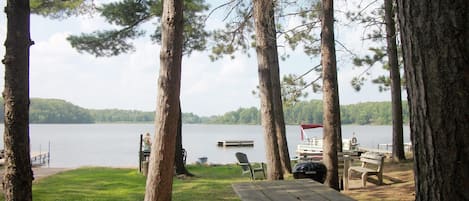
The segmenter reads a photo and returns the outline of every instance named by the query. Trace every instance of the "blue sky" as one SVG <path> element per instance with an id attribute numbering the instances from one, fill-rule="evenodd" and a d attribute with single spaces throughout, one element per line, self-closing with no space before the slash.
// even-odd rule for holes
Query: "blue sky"
<path id="1" fill-rule="evenodd" d="M 110 58 L 97 58 L 88 54 L 80 54 L 69 45 L 65 38 L 69 35 L 84 32 L 91 32 L 107 26 L 102 20 L 88 16 L 75 17 L 65 20 L 53 20 L 33 15 L 31 19 L 31 37 L 36 43 L 31 47 L 30 64 L 30 97 L 55 98 L 63 99 L 85 108 L 102 109 L 109 109 L 113 108 L 152 111 L 156 109 L 156 98 L 157 80 L 159 69 L 159 45 L 152 43 L 147 36 L 135 41 L 136 51 L 132 53 Z M 250 93 L 258 85 L 256 57 L 254 51 L 249 59 L 246 55 L 238 54 L 235 60 L 227 59 L 211 62 L 207 53 L 194 52 L 190 57 L 183 57 L 181 96 L 183 112 L 192 112 L 199 115 L 215 115 L 220 114 L 243 107 L 259 106 L 259 99 Z M 351 63 L 350 57 L 337 47 L 338 72 L 340 100 L 340 104 L 349 104 L 370 101 L 390 101 L 390 92 L 379 93 L 377 86 L 368 84 L 359 92 L 355 92 L 350 84 L 351 78 L 361 73 L 362 69 L 355 69 Z M 366 44 L 359 40 L 363 30 L 357 26 L 347 27 L 336 25 L 336 38 L 358 54 L 364 52 L 367 48 Z M 281 75 L 293 73 L 300 74 L 319 63 L 319 59 L 312 60 L 304 56 L 301 51 L 291 52 L 292 58 L 280 63 Z M 5 13 L 1 11 L 0 20 L 0 41 L 5 41 L 6 25 L 6 18 Z M 222 14 L 218 13 L 210 18 L 207 26 L 212 27 L 222 24 L 216 19 Z M 3 91 L 4 79 L 4 68 L 2 64 L 0 79 L 0 90 Z M 314 94 L 310 91 L 308 99 L 322 99 L 322 94 Z M 370 72 L 376 75 L 383 73 L 381 69 L 375 68 Z M 293 18 L 288 21 L 291 27 L 298 21 Z M 0 49 L 1 58 L 6 53 L 3 45 Z M 221 2 L 210 1 L 213 8 Z M 0 1 L 0 7 L 4 7 L 7 1 Z M 347 7 L 338 3 L 340 7 Z M 149 27 L 153 26 L 150 22 Z"/>

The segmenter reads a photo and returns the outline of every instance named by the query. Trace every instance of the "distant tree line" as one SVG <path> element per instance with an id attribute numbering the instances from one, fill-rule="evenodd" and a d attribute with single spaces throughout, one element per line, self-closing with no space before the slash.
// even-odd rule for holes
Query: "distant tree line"
<path id="1" fill-rule="evenodd" d="M 91 116 L 88 110 L 72 104 L 63 100 L 55 99 L 50 99 L 34 98 L 30 100 L 29 117 L 31 123 L 94 123 L 95 121 L 93 116 Z M 0 114 L 4 114 L 4 100 L 0 99 L 1 106 L 0 109 Z M 4 115 L 0 115 L 0 119 L 3 123 L 4 119 Z"/>
<path id="2" fill-rule="evenodd" d="M 343 124 L 354 124 L 365 125 L 369 124 L 378 125 L 388 125 L 392 124 L 391 106 L 391 102 L 367 102 L 365 103 L 361 103 L 341 106 L 341 120 Z M 319 100 L 313 100 L 300 102 L 284 108 L 285 123 L 292 125 L 303 123 L 323 123 L 323 103 Z M 260 118 L 258 109 L 254 107 L 249 108 L 241 108 L 235 111 L 225 113 L 224 115 L 211 117 L 208 121 L 203 123 L 234 124 L 260 124 Z M 403 105 L 403 115 L 405 124 L 409 122 L 408 106 L 405 102 Z"/>
<path id="3" fill-rule="evenodd" d="M 33 123 L 137 123 L 154 122 L 154 111 L 145 112 L 145 111 L 113 109 L 86 109 L 60 99 L 52 99 L 32 98 L 30 106 L 30 122 Z M 380 125 L 392 124 L 391 106 L 391 102 L 368 102 L 341 106 L 341 119 L 343 124 L 354 124 L 365 125 L 369 124 Z M 235 111 L 231 111 L 224 114 L 206 117 L 199 116 L 192 113 L 182 113 L 182 119 L 183 123 L 188 124 L 248 124 L 253 125 L 260 124 L 260 114 L 258 108 L 254 107 L 248 108 L 240 108 Z M 284 108 L 285 120 L 286 123 L 292 125 L 303 123 L 323 123 L 322 106 L 322 101 L 316 100 L 299 102 Z M 404 119 L 405 124 L 409 121 L 408 107 L 405 102 L 403 105 Z M 3 99 L 0 99 L 0 113 L 3 114 L 4 110 L 3 105 Z M 1 115 L 0 120 L 3 122 L 4 115 Z"/>

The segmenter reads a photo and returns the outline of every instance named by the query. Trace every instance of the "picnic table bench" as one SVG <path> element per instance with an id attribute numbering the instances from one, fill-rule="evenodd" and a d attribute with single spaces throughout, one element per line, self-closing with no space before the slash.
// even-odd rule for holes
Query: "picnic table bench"
<path id="1" fill-rule="evenodd" d="M 299 179 L 295 180 L 284 180 L 262 181 L 239 183 L 232 184 L 233 189 L 242 201 L 332 201 L 330 200 L 339 201 L 352 201 L 355 200 L 325 185 L 310 179 Z"/>
<path id="2" fill-rule="evenodd" d="M 352 175 L 353 172 L 356 172 L 361 173 L 362 185 L 364 187 L 366 187 L 366 183 L 368 176 L 375 175 L 378 177 L 378 184 L 381 185 L 383 181 L 383 174 L 384 156 L 380 154 L 371 152 L 366 152 L 360 156 L 360 160 L 363 164 L 360 166 L 353 166 L 348 169 L 348 179 L 350 179 Z"/>

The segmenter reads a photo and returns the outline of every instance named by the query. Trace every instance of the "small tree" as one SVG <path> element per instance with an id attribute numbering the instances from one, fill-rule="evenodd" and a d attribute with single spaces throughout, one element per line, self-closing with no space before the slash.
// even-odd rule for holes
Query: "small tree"
<path id="1" fill-rule="evenodd" d="M 405 159 L 404 147 L 403 143 L 403 123 L 402 108 L 401 87 L 401 83 L 398 60 L 396 37 L 395 22 L 394 20 L 395 12 L 393 8 L 393 4 L 394 0 L 384 0 L 385 13 L 386 31 L 387 48 L 388 62 L 390 74 L 392 105 L 393 138 L 392 152 L 393 160 L 398 161 Z"/>

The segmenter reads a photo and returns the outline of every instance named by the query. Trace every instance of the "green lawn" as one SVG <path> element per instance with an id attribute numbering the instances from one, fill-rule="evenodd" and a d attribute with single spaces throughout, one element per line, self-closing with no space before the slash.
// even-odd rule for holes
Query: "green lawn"
<path id="1" fill-rule="evenodd" d="M 94 167 L 90 168 L 81 168 L 60 173 L 34 182 L 33 187 L 33 200 L 42 201 L 53 201 L 57 200 L 64 201 L 129 201 L 143 200 L 145 188 L 145 177 L 138 173 L 136 169 L 105 168 L 103 167 Z M 241 176 L 241 170 L 237 165 L 207 166 L 190 165 L 188 168 L 190 172 L 196 175 L 195 177 L 178 179 L 174 178 L 173 193 L 173 200 L 177 201 L 218 200 L 240 200 L 231 188 L 231 184 L 237 182 L 250 181 L 247 175 Z"/>

